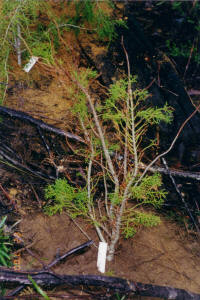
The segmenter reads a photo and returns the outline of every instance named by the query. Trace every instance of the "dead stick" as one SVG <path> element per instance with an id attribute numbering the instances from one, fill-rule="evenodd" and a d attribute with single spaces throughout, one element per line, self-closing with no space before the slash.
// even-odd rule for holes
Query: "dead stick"
<path id="1" fill-rule="evenodd" d="M 24 247 L 29 254 L 33 257 L 37 259 L 39 263 L 43 266 L 44 269 L 48 268 L 47 267 L 39 257 L 35 254 L 27 247 L 26 248 L 25 243 L 23 239 L 16 234 L 14 232 L 13 236 L 18 240 L 24 244 Z"/>
<path id="2" fill-rule="evenodd" d="M 11 167 L 13 165 L 17 170 L 25 172 L 30 173 L 36 177 L 38 177 L 44 180 L 55 180 L 56 178 L 56 177 L 49 175 L 39 171 L 34 171 L 30 168 L 29 167 L 22 164 L 16 160 L 12 158 L 8 155 L 1 149 L 0 150 L 0 156 L 2 156 L 5 161 L 8 162 L 8 166 L 10 163 Z M 1 161 L 1 157 L 0 159 Z"/>
<path id="3" fill-rule="evenodd" d="M 171 175 L 179 177 L 187 178 L 195 180 L 200 181 L 200 173 L 198 172 L 192 172 L 181 170 L 168 168 L 171 174 Z M 158 172 L 163 173 L 168 175 L 170 173 L 166 170 L 167 169 L 162 167 L 156 166 L 149 168 L 149 171 L 154 172 Z M 140 162 L 139 167 L 140 169 L 144 169 L 148 166 Z"/>
<path id="4" fill-rule="evenodd" d="M 199 104 L 189 117 L 185 120 L 179 129 L 176 135 L 168 149 L 159 155 L 146 167 L 144 171 L 135 184 L 136 187 L 143 178 L 151 167 L 161 158 L 163 157 L 171 151 L 175 144 L 182 131 L 185 126 L 189 121 L 198 111 L 200 107 L 200 104 Z"/>
<path id="5" fill-rule="evenodd" d="M 43 268 L 41 271 L 48 270 L 51 274 L 55 274 L 54 273 L 50 271 L 50 268 L 62 260 L 78 251 L 79 251 L 84 248 L 89 246 L 94 243 L 93 242 L 92 240 L 89 241 L 79 246 L 72 249 L 60 257 L 53 260 L 50 264 L 46 265 L 30 250 L 29 250 L 27 246 L 24 246 L 24 248 L 30 255 L 34 257 L 42 264 Z M 9 296 L 13 296 L 16 295 L 25 288 L 25 284 L 23 284 L 21 285 L 10 293 L 9 292 Z M 24 242 L 18 235 L 14 237 L 18 238 L 17 239 L 24 243 Z M 57 277 L 61 279 L 62 282 L 62 278 L 58 275 L 54 275 Z"/>
<path id="6" fill-rule="evenodd" d="M 87 242 L 83 244 L 82 244 L 79 246 L 72 249 L 60 257 L 59 257 L 54 260 L 49 264 L 47 266 L 45 269 L 48 268 L 50 268 L 62 260 L 78 251 L 79 251 L 93 244 L 93 241 L 91 240 Z"/>
<path id="7" fill-rule="evenodd" d="M 38 119 L 36 119 L 29 115 L 21 111 L 19 111 L 0 106 L 0 115 L 3 115 L 8 116 L 12 118 L 16 118 L 30 123 L 41 128 L 42 129 L 47 131 L 52 132 L 58 135 L 64 136 L 68 138 L 73 139 L 80 142 L 85 143 L 83 139 L 80 137 L 74 134 L 67 132 L 63 130 L 50 125 L 45 123 L 42 121 Z"/>

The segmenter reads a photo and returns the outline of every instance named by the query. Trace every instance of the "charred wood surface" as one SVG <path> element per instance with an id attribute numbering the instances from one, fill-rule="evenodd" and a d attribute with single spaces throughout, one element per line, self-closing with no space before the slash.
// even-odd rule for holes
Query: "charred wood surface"
<path id="1" fill-rule="evenodd" d="M 94 287 L 98 288 L 101 287 L 108 290 L 113 290 L 116 292 L 120 292 L 144 296 L 155 297 L 169 299 L 189 300 L 191 299 L 196 300 L 200 300 L 200 295 L 183 290 L 165 286 L 160 286 L 135 282 L 120 278 L 116 277 L 111 277 L 95 275 L 62 275 L 56 274 L 52 272 L 45 271 L 33 272 L 35 271 L 25 272 L 22 271 L 18 272 L 11 269 L 0 268 L 0 284 L 9 285 L 31 285 L 31 284 L 28 278 L 28 275 L 32 277 L 37 284 L 41 286 L 53 287 L 65 284 L 66 285 L 72 287 Z"/>
<path id="2" fill-rule="evenodd" d="M 0 160 L 8 167 L 14 168 L 20 172 L 20 176 L 28 174 L 35 178 L 37 177 L 45 181 L 54 180 L 60 176 L 60 170 L 66 170 L 67 174 L 71 177 L 70 171 L 74 174 L 73 167 L 74 169 L 74 157 L 73 152 L 68 145 L 71 144 L 76 145 L 76 147 L 80 147 L 80 142 L 83 146 L 84 140 L 77 135 L 52 126 L 38 119 L 36 119 L 24 112 L 0 106 L 0 115 L 2 118 L 0 125 Z M 61 162 L 64 157 L 67 157 L 67 163 L 61 166 Z"/>
<path id="3" fill-rule="evenodd" d="M 187 179 L 192 179 L 198 181 L 200 181 L 200 172 L 193 172 L 181 170 L 175 169 L 177 170 L 173 169 L 169 168 L 169 169 L 169 171 L 164 168 L 163 167 L 156 166 L 148 168 L 150 169 L 148 170 L 152 172 L 157 172 L 168 175 L 170 170 L 170 173 L 171 175 Z M 145 169 L 147 166 L 148 165 L 140 164 L 140 168 L 143 169 Z"/>
<path id="4" fill-rule="evenodd" d="M 11 109 L 1 106 L 0 107 L 0 115 L 2 115 L 8 117 L 20 119 L 20 120 L 25 121 L 34 125 L 36 125 L 35 126 L 47 131 L 52 132 L 58 135 L 64 136 L 68 138 L 76 140 L 80 142 L 84 142 L 82 138 L 76 135 L 65 131 L 50 125 L 49 125 L 38 119 L 33 118 L 33 117 L 28 114 L 24 112 Z"/>

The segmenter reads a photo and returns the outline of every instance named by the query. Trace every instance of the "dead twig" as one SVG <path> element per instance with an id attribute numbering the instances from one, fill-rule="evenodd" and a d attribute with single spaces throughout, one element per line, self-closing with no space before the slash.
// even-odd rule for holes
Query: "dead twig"
<path id="1" fill-rule="evenodd" d="M 54 260 L 43 269 L 48 269 L 52 267 L 59 262 L 69 256 L 87 247 L 88 247 L 93 244 L 93 241 L 91 240 L 82 244 L 77 247 L 74 248 L 67 252 L 63 255 L 59 257 Z"/>
<path id="2" fill-rule="evenodd" d="M 152 166 L 160 159 L 170 152 L 174 146 L 175 143 L 180 135 L 180 134 L 185 126 L 189 121 L 198 111 L 200 107 L 200 104 L 199 104 L 189 117 L 185 120 L 179 129 L 171 144 L 168 149 L 156 157 L 146 168 L 135 184 L 136 187 L 138 184 L 143 178 Z"/>
<path id="3" fill-rule="evenodd" d="M 30 184 L 32 190 L 38 203 L 39 203 L 39 207 L 42 208 L 42 204 L 38 195 L 36 192 L 36 191 L 32 184 Z"/>
<path id="4" fill-rule="evenodd" d="M 23 243 L 25 249 L 32 257 L 36 258 L 38 262 L 42 265 L 45 270 L 46 266 L 42 260 L 38 257 L 39 256 L 35 254 L 26 246 L 25 245 L 25 241 L 20 237 L 19 236 L 19 235 L 14 233 L 13 235 L 15 238 L 17 240 L 22 243 Z"/>
<path id="5" fill-rule="evenodd" d="M 58 263 L 62 260 L 71 255 L 85 248 L 90 246 L 94 242 L 91 240 L 87 242 L 82 244 L 77 247 L 74 248 L 69 251 L 68 251 L 63 255 L 57 258 L 47 265 L 44 264 L 37 255 L 34 254 L 28 247 L 29 246 L 24 246 L 24 249 L 32 256 L 38 260 L 43 267 L 43 269 L 38 272 L 41 273 L 42 273 L 47 271 L 54 276 L 62 281 L 62 279 L 60 275 L 57 275 L 52 272 L 51 272 L 50 268 L 57 264 Z M 26 284 L 22 283 L 18 288 L 9 293 L 9 296 L 13 296 L 16 295 L 24 289 Z M 18 240 L 24 244 L 24 243 L 23 239 L 19 237 L 20 236 L 14 234 L 14 237 Z M 1 280 L 1 273 L 0 275 L 0 282 Z M 1 300 L 1 297 L 0 299 Z"/>
<path id="6" fill-rule="evenodd" d="M 169 168 L 170 174 L 173 176 L 185 178 L 200 181 L 200 173 L 198 172 L 193 172 L 182 170 L 177 169 L 173 169 Z M 154 166 L 149 168 L 149 171 L 154 172 L 159 172 L 167 175 L 169 174 L 166 168 L 161 167 L 157 166 Z M 147 166 L 146 164 L 140 163 L 139 166 L 139 168 L 145 170 Z"/>
<path id="7" fill-rule="evenodd" d="M 189 55 L 187 63 L 185 69 L 184 73 L 183 78 L 185 78 L 186 73 L 188 69 L 191 59 L 194 49 L 195 40 L 194 40 L 190 51 L 190 55 Z"/>
<path id="8" fill-rule="evenodd" d="M 173 185 L 174 185 L 176 191 L 184 205 L 186 209 L 186 210 L 190 217 L 198 233 L 200 234 L 200 230 L 197 224 L 196 223 L 194 218 L 187 204 L 187 203 L 182 195 L 182 194 L 173 177 L 169 169 L 166 161 L 165 158 L 162 158 L 163 163 L 168 173 Z"/>

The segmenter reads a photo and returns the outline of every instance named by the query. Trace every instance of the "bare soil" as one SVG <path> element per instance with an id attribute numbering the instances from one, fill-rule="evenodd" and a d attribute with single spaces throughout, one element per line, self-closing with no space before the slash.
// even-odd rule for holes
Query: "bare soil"
<path id="1" fill-rule="evenodd" d="M 182 288 L 193 292 L 200 293 L 200 265 L 199 244 L 196 239 L 188 236 L 178 225 L 163 218 L 161 224 L 154 228 L 141 228 L 134 238 L 127 240 L 121 239 L 113 262 L 107 263 L 106 270 L 106 274 L 110 276 L 116 276 L 130 279 L 130 280 L 153 284 L 170 286 L 178 288 Z M 50 217 L 40 213 L 35 213 L 25 215 L 20 225 L 20 230 L 27 245 L 31 245 L 31 249 L 40 259 L 45 264 L 50 263 L 57 255 L 61 255 L 73 248 L 89 240 L 80 229 L 81 228 L 95 243 L 83 253 L 68 258 L 53 269 L 60 274 L 99 274 L 96 266 L 98 239 L 95 232 L 90 224 L 86 224 L 80 220 L 76 221 L 80 228 L 69 218 L 66 213 Z M 30 270 L 42 268 L 42 266 L 38 260 L 27 253 L 24 252 L 21 259 L 21 269 Z"/>

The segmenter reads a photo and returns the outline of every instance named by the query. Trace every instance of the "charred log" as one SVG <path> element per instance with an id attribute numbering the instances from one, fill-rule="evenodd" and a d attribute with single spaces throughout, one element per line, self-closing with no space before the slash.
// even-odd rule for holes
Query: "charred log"
<path id="1" fill-rule="evenodd" d="M 47 271 L 43 271 L 35 272 L 37 271 L 24 272 L 22 271 L 18 272 L 11 269 L 0 268 L 0 284 L 4 283 L 4 286 L 13 285 L 23 285 L 27 286 L 32 284 L 28 278 L 30 275 L 38 285 L 42 286 L 53 287 L 65 284 L 66 285 L 72 287 L 76 287 L 80 286 L 87 287 L 94 287 L 98 288 L 101 287 L 105 289 L 110 290 L 117 292 L 121 292 L 136 295 L 169 299 L 189 300 L 191 299 L 196 300 L 200 300 L 200 295 L 183 290 L 165 286 L 160 286 L 148 284 L 144 284 L 139 282 L 135 282 L 120 278 L 116 277 L 111 277 L 95 275 L 62 275 L 56 274 L 52 272 Z"/>

